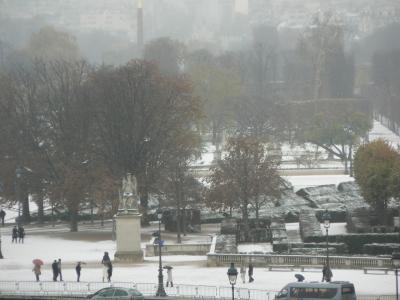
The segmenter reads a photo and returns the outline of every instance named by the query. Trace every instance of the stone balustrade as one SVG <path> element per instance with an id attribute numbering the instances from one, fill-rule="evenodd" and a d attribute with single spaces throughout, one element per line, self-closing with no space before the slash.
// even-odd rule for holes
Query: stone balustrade
<path id="1" fill-rule="evenodd" d="M 326 256 L 298 255 L 285 255 L 263 254 L 223 254 L 207 253 L 207 266 L 227 266 L 232 262 L 239 264 L 243 263 L 246 264 L 250 261 L 256 266 L 265 267 L 271 265 L 292 265 L 300 267 L 301 266 L 310 266 L 314 265 L 318 266 L 323 265 L 326 261 Z M 381 267 L 392 268 L 391 258 L 377 257 L 351 256 L 330 256 L 329 259 L 330 266 L 333 268 L 354 269 L 360 269 L 368 267 Z"/>

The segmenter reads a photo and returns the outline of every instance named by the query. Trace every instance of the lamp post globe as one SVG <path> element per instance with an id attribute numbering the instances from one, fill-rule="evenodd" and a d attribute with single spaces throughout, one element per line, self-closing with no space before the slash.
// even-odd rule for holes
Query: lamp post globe
<path id="1" fill-rule="evenodd" d="M 400 266 L 400 252 L 396 251 L 392 253 L 392 259 L 391 257 L 392 265 L 394 266 L 396 282 L 396 300 L 399 300 L 398 283 L 398 270 Z"/>
<path id="2" fill-rule="evenodd" d="M 328 230 L 330 226 L 331 216 L 329 212 L 327 211 L 329 210 L 325 210 L 325 212 L 324 212 L 322 217 L 324 224 L 325 229 Z"/>
<path id="3" fill-rule="evenodd" d="M 234 263 L 231 263 L 230 267 L 229 268 L 227 273 L 229 281 L 231 285 L 232 289 L 232 300 L 234 300 L 234 286 L 236 283 L 237 278 L 238 274 L 238 272 L 236 268 L 234 267 Z"/>

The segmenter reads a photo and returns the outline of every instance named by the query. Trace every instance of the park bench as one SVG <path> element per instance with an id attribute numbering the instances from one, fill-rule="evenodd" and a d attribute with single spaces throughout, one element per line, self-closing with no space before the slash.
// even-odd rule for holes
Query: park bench
<path id="1" fill-rule="evenodd" d="M 322 270 L 323 266 L 324 265 L 301 265 L 299 266 L 301 271 L 303 272 L 307 270 L 314 269 L 321 269 L 317 271 L 319 271 Z"/>
<path id="2" fill-rule="evenodd" d="M 369 270 L 370 271 L 374 272 L 379 271 L 377 272 L 381 271 L 385 273 L 386 274 L 388 274 L 388 270 L 389 271 L 392 269 L 381 267 L 382 268 L 376 267 L 368 267 L 363 269 L 364 270 L 364 274 L 367 274 Z"/>
<path id="3" fill-rule="evenodd" d="M 274 270 L 272 269 L 279 270 L 289 270 L 294 271 L 295 265 L 269 265 L 268 268 L 269 271 Z"/>

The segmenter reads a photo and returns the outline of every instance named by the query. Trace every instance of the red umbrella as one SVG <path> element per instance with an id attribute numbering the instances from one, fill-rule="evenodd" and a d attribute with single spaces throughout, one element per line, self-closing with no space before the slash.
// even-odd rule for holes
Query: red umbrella
<path id="1" fill-rule="evenodd" d="M 32 262 L 33 264 L 38 265 L 42 265 L 45 263 L 40 259 L 34 259 Z"/>

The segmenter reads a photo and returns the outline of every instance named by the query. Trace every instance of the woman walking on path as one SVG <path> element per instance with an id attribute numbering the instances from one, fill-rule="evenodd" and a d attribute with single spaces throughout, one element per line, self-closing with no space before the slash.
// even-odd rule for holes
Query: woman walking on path
<path id="1" fill-rule="evenodd" d="M 35 264 L 33 269 L 32 271 L 34 272 L 36 279 L 37 283 L 40 280 L 39 277 L 41 274 L 41 265 L 39 264 Z"/>

